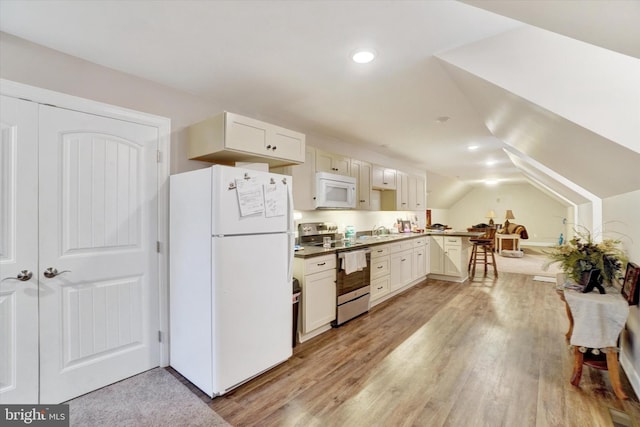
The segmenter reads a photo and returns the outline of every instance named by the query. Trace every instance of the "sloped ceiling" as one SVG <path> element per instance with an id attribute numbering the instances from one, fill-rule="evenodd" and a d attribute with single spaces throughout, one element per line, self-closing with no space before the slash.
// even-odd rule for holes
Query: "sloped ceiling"
<path id="1" fill-rule="evenodd" d="M 583 1 L 555 0 L 545 0 L 543 4 L 538 0 L 459 0 L 464 3 L 541 28 L 598 46 L 616 52 L 635 57 L 640 59 L 640 2 L 632 0 Z"/>
<path id="2" fill-rule="evenodd" d="M 477 42 L 439 55 L 445 69 L 474 106 L 493 135 L 513 148 L 565 177 L 572 182 L 600 198 L 604 198 L 640 189 L 640 176 L 636 171 L 640 161 L 640 61 L 632 58 L 532 27 L 528 27 Z M 564 187 L 561 183 L 547 184 L 562 195 Z M 520 161 L 517 165 L 531 179 L 540 174 L 532 175 Z M 582 198 L 569 195 L 570 199 L 579 202 Z"/>

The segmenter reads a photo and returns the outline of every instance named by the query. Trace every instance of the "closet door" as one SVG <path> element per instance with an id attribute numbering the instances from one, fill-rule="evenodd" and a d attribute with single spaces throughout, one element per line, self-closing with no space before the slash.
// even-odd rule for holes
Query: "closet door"
<path id="1" fill-rule="evenodd" d="M 157 156 L 158 130 L 154 127 L 46 106 L 39 106 L 39 236 L 40 329 L 40 403 L 59 403 L 159 365 L 159 326 L 157 228 Z"/>
<path id="2" fill-rule="evenodd" d="M 37 217 L 38 213 L 37 162 L 37 104 L 9 97 L 0 96 L 0 296 L 0 404 L 38 403 L 38 267 L 37 263 L 38 243 Z"/>

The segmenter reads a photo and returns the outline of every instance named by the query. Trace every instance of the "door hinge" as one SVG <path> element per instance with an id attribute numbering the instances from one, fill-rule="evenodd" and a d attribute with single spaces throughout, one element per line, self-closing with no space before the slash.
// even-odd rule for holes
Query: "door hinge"
<path id="1" fill-rule="evenodd" d="M 161 247 L 160 247 L 161 245 L 159 241 L 158 240 L 156 245 L 157 253 L 159 253 L 161 252 Z"/>
<path id="2" fill-rule="evenodd" d="M 158 334 L 158 342 L 162 342 L 162 333 L 159 329 Z"/>
<path id="3" fill-rule="evenodd" d="M 158 150 L 157 153 L 157 163 L 160 163 L 161 161 L 161 151 Z"/>

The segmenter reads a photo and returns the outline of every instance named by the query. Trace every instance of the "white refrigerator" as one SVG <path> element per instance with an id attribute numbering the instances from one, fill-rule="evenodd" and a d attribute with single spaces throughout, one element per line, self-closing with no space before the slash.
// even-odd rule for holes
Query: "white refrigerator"
<path id="1" fill-rule="evenodd" d="M 170 365 L 211 397 L 221 395 L 289 358 L 292 353 L 292 269 L 294 246 L 291 177 L 259 171 L 216 165 L 209 168 L 173 175 L 170 180 Z"/>

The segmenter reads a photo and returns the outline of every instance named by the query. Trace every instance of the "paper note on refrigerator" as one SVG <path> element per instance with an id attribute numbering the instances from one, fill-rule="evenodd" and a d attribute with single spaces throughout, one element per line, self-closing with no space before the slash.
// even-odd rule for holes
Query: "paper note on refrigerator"
<path id="1" fill-rule="evenodd" d="M 265 217 L 269 217 L 284 216 L 286 211 L 287 198 L 286 197 L 286 189 L 284 185 L 279 185 L 274 183 L 272 184 L 265 184 L 264 187 L 265 209 Z"/>
<path id="2" fill-rule="evenodd" d="M 240 214 L 242 217 L 251 215 L 264 213 L 265 208 L 264 204 L 263 187 L 253 179 L 245 180 L 247 179 L 236 179 L 236 189 L 240 210 Z"/>

